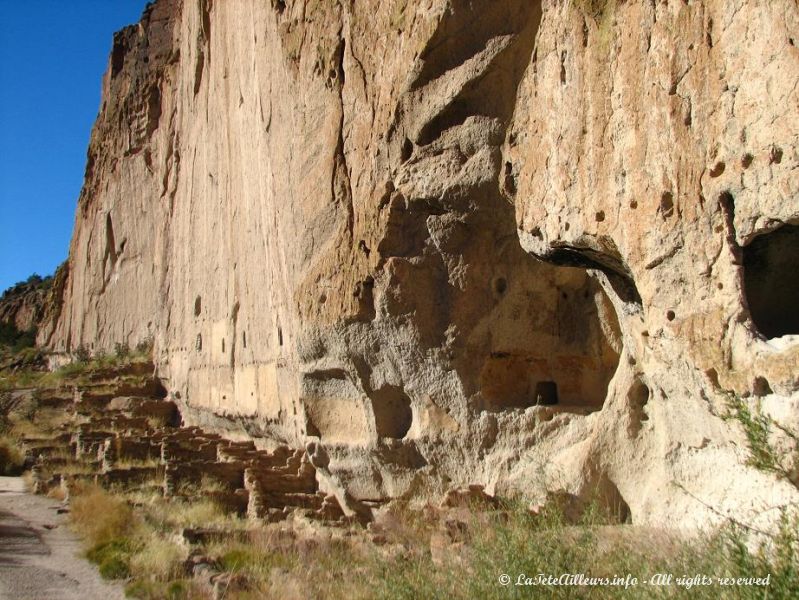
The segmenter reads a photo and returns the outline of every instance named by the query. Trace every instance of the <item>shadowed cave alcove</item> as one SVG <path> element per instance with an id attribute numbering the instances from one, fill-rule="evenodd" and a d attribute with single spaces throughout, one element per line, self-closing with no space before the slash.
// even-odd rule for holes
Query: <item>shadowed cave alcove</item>
<path id="1" fill-rule="evenodd" d="M 744 289 L 752 320 L 760 333 L 769 339 L 799 333 L 799 248 L 799 226 L 785 225 L 770 233 L 761 235 L 743 248 Z"/>
<path id="2" fill-rule="evenodd" d="M 565 410 L 598 410 L 603 406 L 609 383 L 616 371 L 621 351 L 621 334 L 614 308 L 599 283 L 580 268 L 555 267 L 525 256 L 525 266 L 516 270 L 516 282 L 509 280 L 503 301 L 506 305 L 497 307 L 492 315 L 491 348 L 480 369 L 479 386 L 485 409 L 494 411 L 523 408 L 537 405 L 558 406 Z"/>
<path id="3" fill-rule="evenodd" d="M 403 439 L 411 427 L 413 417 L 410 398 L 401 386 L 385 385 L 377 389 L 368 389 L 364 398 L 355 383 L 343 369 L 327 369 L 304 373 L 301 380 L 306 418 L 306 428 L 308 435 L 318 437 L 326 442 L 364 444 L 371 440 L 384 438 Z"/>

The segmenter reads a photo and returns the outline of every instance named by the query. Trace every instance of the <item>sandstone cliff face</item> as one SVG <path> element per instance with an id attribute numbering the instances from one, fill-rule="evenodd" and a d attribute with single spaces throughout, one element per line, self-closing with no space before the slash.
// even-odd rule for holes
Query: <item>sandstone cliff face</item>
<path id="1" fill-rule="evenodd" d="M 799 363 L 795 310 L 799 199 L 794 171 L 799 160 L 799 51 L 794 42 L 799 10 L 793 2 L 565 2 L 489 1 L 371 2 L 159 0 L 115 40 L 76 220 L 63 305 L 39 340 L 64 353 L 82 343 L 100 349 L 154 335 L 159 372 L 190 420 L 255 436 L 263 444 L 320 442 L 330 456 L 330 472 L 356 498 L 371 500 L 458 483 L 485 482 L 491 491 L 542 495 L 548 488 L 586 498 L 598 490 L 639 523 L 698 525 L 729 511 L 742 515 L 797 498 L 795 489 L 744 466 L 746 442 L 734 424 L 721 418 L 727 393 L 757 396 L 780 418 L 798 413 Z"/>

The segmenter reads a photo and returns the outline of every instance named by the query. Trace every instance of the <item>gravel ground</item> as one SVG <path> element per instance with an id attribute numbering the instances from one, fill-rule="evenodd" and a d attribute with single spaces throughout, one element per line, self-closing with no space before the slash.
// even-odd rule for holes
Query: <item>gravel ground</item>
<path id="1" fill-rule="evenodd" d="M 62 506 L 57 501 L 27 493 L 23 481 L 16 477 L 0 477 L 0 599 L 7 600 L 122 600 L 124 596 L 121 586 L 110 584 L 101 579 L 95 567 L 80 556 L 81 548 L 79 540 L 67 527 L 67 516 L 56 511 Z"/>

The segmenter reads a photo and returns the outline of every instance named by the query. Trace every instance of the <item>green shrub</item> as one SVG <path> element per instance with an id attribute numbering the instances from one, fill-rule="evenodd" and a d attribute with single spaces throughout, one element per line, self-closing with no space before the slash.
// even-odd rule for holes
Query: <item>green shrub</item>
<path id="1" fill-rule="evenodd" d="M 125 342 L 120 343 L 116 342 L 114 348 L 114 354 L 116 358 L 121 359 L 127 358 L 131 353 L 130 346 Z"/>
<path id="2" fill-rule="evenodd" d="M 219 559 L 219 564 L 222 570 L 232 572 L 240 571 L 245 567 L 251 564 L 256 560 L 256 556 L 249 550 L 242 548 L 235 548 L 222 555 Z"/>
<path id="3" fill-rule="evenodd" d="M 56 372 L 56 376 L 60 378 L 67 378 L 84 374 L 88 368 L 87 362 L 83 361 L 77 361 L 65 365 L 59 368 Z"/>
<path id="4" fill-rule="evenodd" d="M 166 584 L 152 581 L 140 580 L 135 580 L 126 586 L 125 591 L 126 597 L 142 600 L 186 600 L 195 597 L 191 595 L 190 584 L 184 580 L 178 580 L 170 582 Z"/>
<path id="5" fill-rule="evenodd" d="M 91 358 L 91 354 L 89 349 L 83 344 L 81 344 L 73 351 L 73 355 L 76 361 L 80 363 L 85 363 L 89 362 Z"/>
<path id="6" fill-rule="evenodd" d="M 43 353 L 34 347 L 28 347 L 18 351 L 16 357 L 20 362 L 22 367 L 35 366 L 39 365 L 43 363 Z"/>
<path id="7" fill-rule="evenodd" d="M 166 593 L 168 600 L 181 600 L 188 597 L 188 587 L 186 582 L 182 581 L 174 581 L 169 583 L 166 587 Z"/>
<path id="8" fill-rule="evenodd" d="M 129 577 L 131 573 L 130 564 L 130 558 L 137 548 L 133 541 L 125 537 L 121 537 L 97 544 L 87 552 L 86 557 L 92 562 L 98 565 L 99 571 L 101 575 L 104 579 L 123 579 Z"/>
<path id="9" fill-rule="evenodd" d="M 13 352 L 18 352 L 26 348 L 34 347 L 37 335 L 37 328 L 34 327 L 28 330 L 19 330 L 14 323 L 6 322 L 0 322 L 0 346 L 4 346 L 8 348 Z"/>
<path id="10" fill-rule="evenodd" d="M 23 472 L 25 459 L 22 453 L 13 441 L 7 438 L 0 438 L 0 474 L 7 476 L 15 476 L 19 475 Z"/>
<path id="11" fill-rule="evenodd" d="M 130 568 L 127 562 L 122 558 L 118 556 L 111 556 L 99 563 L 98 568 L 100 574 L 102 578 L 110 580 L 119 579 L 124 579 L 130 577 Z"/>
<path id="12" fill-rule="evenodd" d="M 135 349 L 137 354 L 143 356 L 151 356 L 154 344 L 153 336 L 148 336 L 142 340 L 138 342 Z"/>

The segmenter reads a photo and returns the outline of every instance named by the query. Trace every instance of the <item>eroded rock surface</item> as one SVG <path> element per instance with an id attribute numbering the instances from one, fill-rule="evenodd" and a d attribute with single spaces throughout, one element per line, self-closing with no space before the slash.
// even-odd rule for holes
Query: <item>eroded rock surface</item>
<path id="1" fill-rule="evenodd" d="M 59 297 L 62 290 L 58 287 L 64 280 L 65 262 L 57 271 L 54 277 L 43 277 L 32 275 L 27 281 L 21 282 L 4 291 L 0 299 L 0 322 L 12 326 L 19 332 L 34 331 L 33 335 L 50 310 L 55 297 Z"/>
<path id="2" fill-rule="evenodd" d="M 794 43 L 799 11 L 794 2 L 559 2 L 496 1 L 364 2 L 160 0 L 147 8 L 141 23 L 116 35 L 79 206 L 63 301 L 39 339 L 60 353 L 84 344 L 98 350 L 154 336 L 158 372 L 188 421 L 219 432 L 245 432 L 265 447 L 322 448 L 331 485 L 359 503 L 458 485 L 483 484 L 490 493 L 517 491 L 544 499 L 547 490 L 585 499 L 600 492 L 638 523 L 693 525 L 713 521 L 728 510 L 741 516 L 796 499 L 796 488 L 745 466 L 745 440 L 734 422 L 722 420 L 727 393 L 763 397 L 776 416 L 796 415 L 799 357 L 794 310 L 799 209 L 794 171 L 797 164 L 799 52 Z"/>

